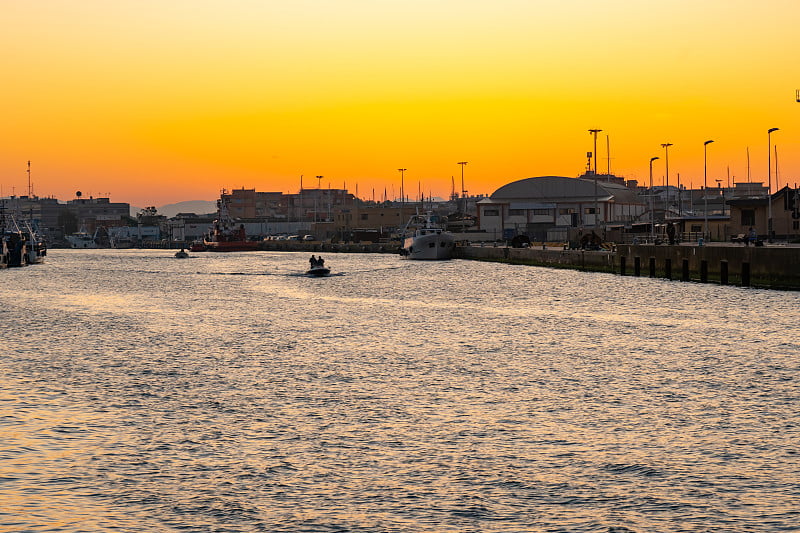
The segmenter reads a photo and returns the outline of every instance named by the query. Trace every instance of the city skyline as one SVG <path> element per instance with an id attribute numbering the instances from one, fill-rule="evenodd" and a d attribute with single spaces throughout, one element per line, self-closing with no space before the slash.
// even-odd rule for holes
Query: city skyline
<path id="1" fill-rule="evenodd" d="M 665 182 L 664 144 L 670 143 L 668 181 L 699 189 L 704 177 L 704 141 L 715 140 L 708 148 L 708 183 L 747 181 L 749 153 L 751 181 L 767 183 L 770 158 L 773 190 L 800 182 L 800 103 L 795 101 L 793 23 L 800 8 L 790 1 L 769 0 L 755 6 L 742 2 L 605 2 L 449 2 L 343 0 L 335 3 L 307 0 L 290 3 L 210 1 L 186 3 L 66 1 L 23 2 L 12 0 L 0 6 L 0 42 L 9 52 L 2 57 L 6 125 L 0 134 L 0 182 L 3 196 L 27 192 L 27 161 L 32 161 L 31 180 L 34 194 L 69 199 L 78 189 L 87 194 L 105 194 L 138 205 L 161 205 L 189 199 L 214 200 L 222 187 L 297 192 L 302 175 L 305 188 L 346 188 L 365 200 L 391 186 L 399 196 L 402 167 L 406 190 L 448 198 L 452 186 L 460 193 L 462 169 L 469 194 L 489 194 L 509 181 L 540 175 L 577 176 L 587 169 L 587 152 L 595 151 L 590 129 L 598 129 L 595 168 L 647 184 L 650 157 L 660 156 L 654 167 L 655 185 Z"/>

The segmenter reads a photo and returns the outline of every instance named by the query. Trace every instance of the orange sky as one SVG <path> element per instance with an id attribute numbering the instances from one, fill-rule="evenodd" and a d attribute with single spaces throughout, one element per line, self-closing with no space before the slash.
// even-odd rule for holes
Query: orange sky
<path id="1" fill-rule="evenodd" d="M 663 183 L 664 142 L 670 142 L 670 182 L 703 184 L 703 140 L 715 139 L 708 149 L 709 184 L 716 179 L 747 181 L 746 150 L 750 148 L 752 181 L 767 181 L 767 128 L 780 127 L 771 137 L 778 149 L 778 184 L 800 183 L 800 104 L 794 101 L 800 85 L 796 32 L 800 9 L 796 0 L 621 1 L 557 0 L 223 0 L 36 0 L 4 0 L 0 5 L 0 68 L 3 72 L 0 141 L 0 194 L 27 192 L 26 162 L 31 159 L 34 194 L 68 200 L 77 190 L 139 205 L 161 205 L 181 200 L 214 199 L 222 187 L 297 192 L 302 174 L 305 187 L 315 187 L 320 174 L 323 186 L 346 187 L 365 198 L 382 195 L 384 187 L 399 194 L 399 168 L 404 166 L 408 193 L 415 197 L 419 182 L 426 193 L 448 196 L 453 175 L 460 189 L 460 161 L 466 161 L 466 188 L 472 193 L 490 193 L 511 180 L 540 175 L 578 176 L 586 167 L 586 152 L 593 149 L 589 128 L 600 128 L 598 170 L 607 169 L 606 134 L 611 144 L 611 172 L 647 183 L 649 157 L 660 156 L 654 167 L 655 183 Z"/>

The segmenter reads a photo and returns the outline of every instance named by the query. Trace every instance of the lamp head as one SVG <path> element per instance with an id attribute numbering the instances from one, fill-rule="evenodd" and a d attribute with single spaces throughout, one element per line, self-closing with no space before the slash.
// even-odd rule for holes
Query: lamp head
<path id="1" fill-rule="evenodd" d="M 650 160 L 651 164 L 652 162 L 652 161 L 660 159 L 659 157 L 652 157 Z"/>
<path id="2" fill-rule="evenodd" d="M 713 140 L 708 140 L 704 142 L 704 145 L 707 145 L 714 142 Z"/>
<path id="3" fill-rule="evenodd" d="M 779 128 L 771 128 L 768 130 L 768 134 L 779 130 Z"/>

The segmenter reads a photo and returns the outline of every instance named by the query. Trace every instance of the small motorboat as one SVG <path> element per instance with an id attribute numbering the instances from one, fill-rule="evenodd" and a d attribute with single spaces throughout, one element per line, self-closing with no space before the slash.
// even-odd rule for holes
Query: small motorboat
<path id="1" fill-rule="evenodd" d="M 327 276 L 330 274 L 330 270 L 328 267 L 316 265 L 307 270 L 306 274 L 310 276 L 319 277 Z"/>
<path id="2" fill-rule="evenodd" d="M 319 277 L 328 276 L 330 273 L 330 269 L 324 265 L 324 260 L 321 256 L 316 258 L 313 254 L 309 260 L 310 264 L 310 269 L 306 271 L 307 275 L 315 277 Z"/>
<path id="3" fill-rule="evenodd" d="M 182 249 L 174 254 L 175 258 L 187 258 L 190 256 L 189 255 L 182 247 Z"/>

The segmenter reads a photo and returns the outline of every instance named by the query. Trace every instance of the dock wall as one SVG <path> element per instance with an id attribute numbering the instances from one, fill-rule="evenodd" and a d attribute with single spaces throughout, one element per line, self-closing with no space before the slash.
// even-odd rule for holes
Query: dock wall
<path id="1" fill-rule="evenodd" d="M 620 245 L 613 251 L 566 250 L 562 248 L 515 248 L 485 245 L 481 246 L 458 246 L 455 250 L 455 258 L 486 261 L 612 273 L 619 275 L 653 277 L 685 281 L 704 282 L 777 289 L 800 290 L 800 247 L 766 246 L 762 247 L 726 246 Z M 385 244 L 359 244 L 311 243 L 292 241 L 266 241 L 261 246 L 265 250 L 319 253 L 397 253 L 397 246 Z"/>
<path id="2" fill-rule="evenodd" d="M 457 248 L 456 257 L 466 259 L 503 262 L 614 273 L 621 275 L 655 277 L 685 281 L 693 281 L 781 289 L 800 290 L 800 247 L 675 246 L 637 245 L 621 245 L 614 251 L 590 251 L 528 248 L 484 247 L 469 246 Z"/>

